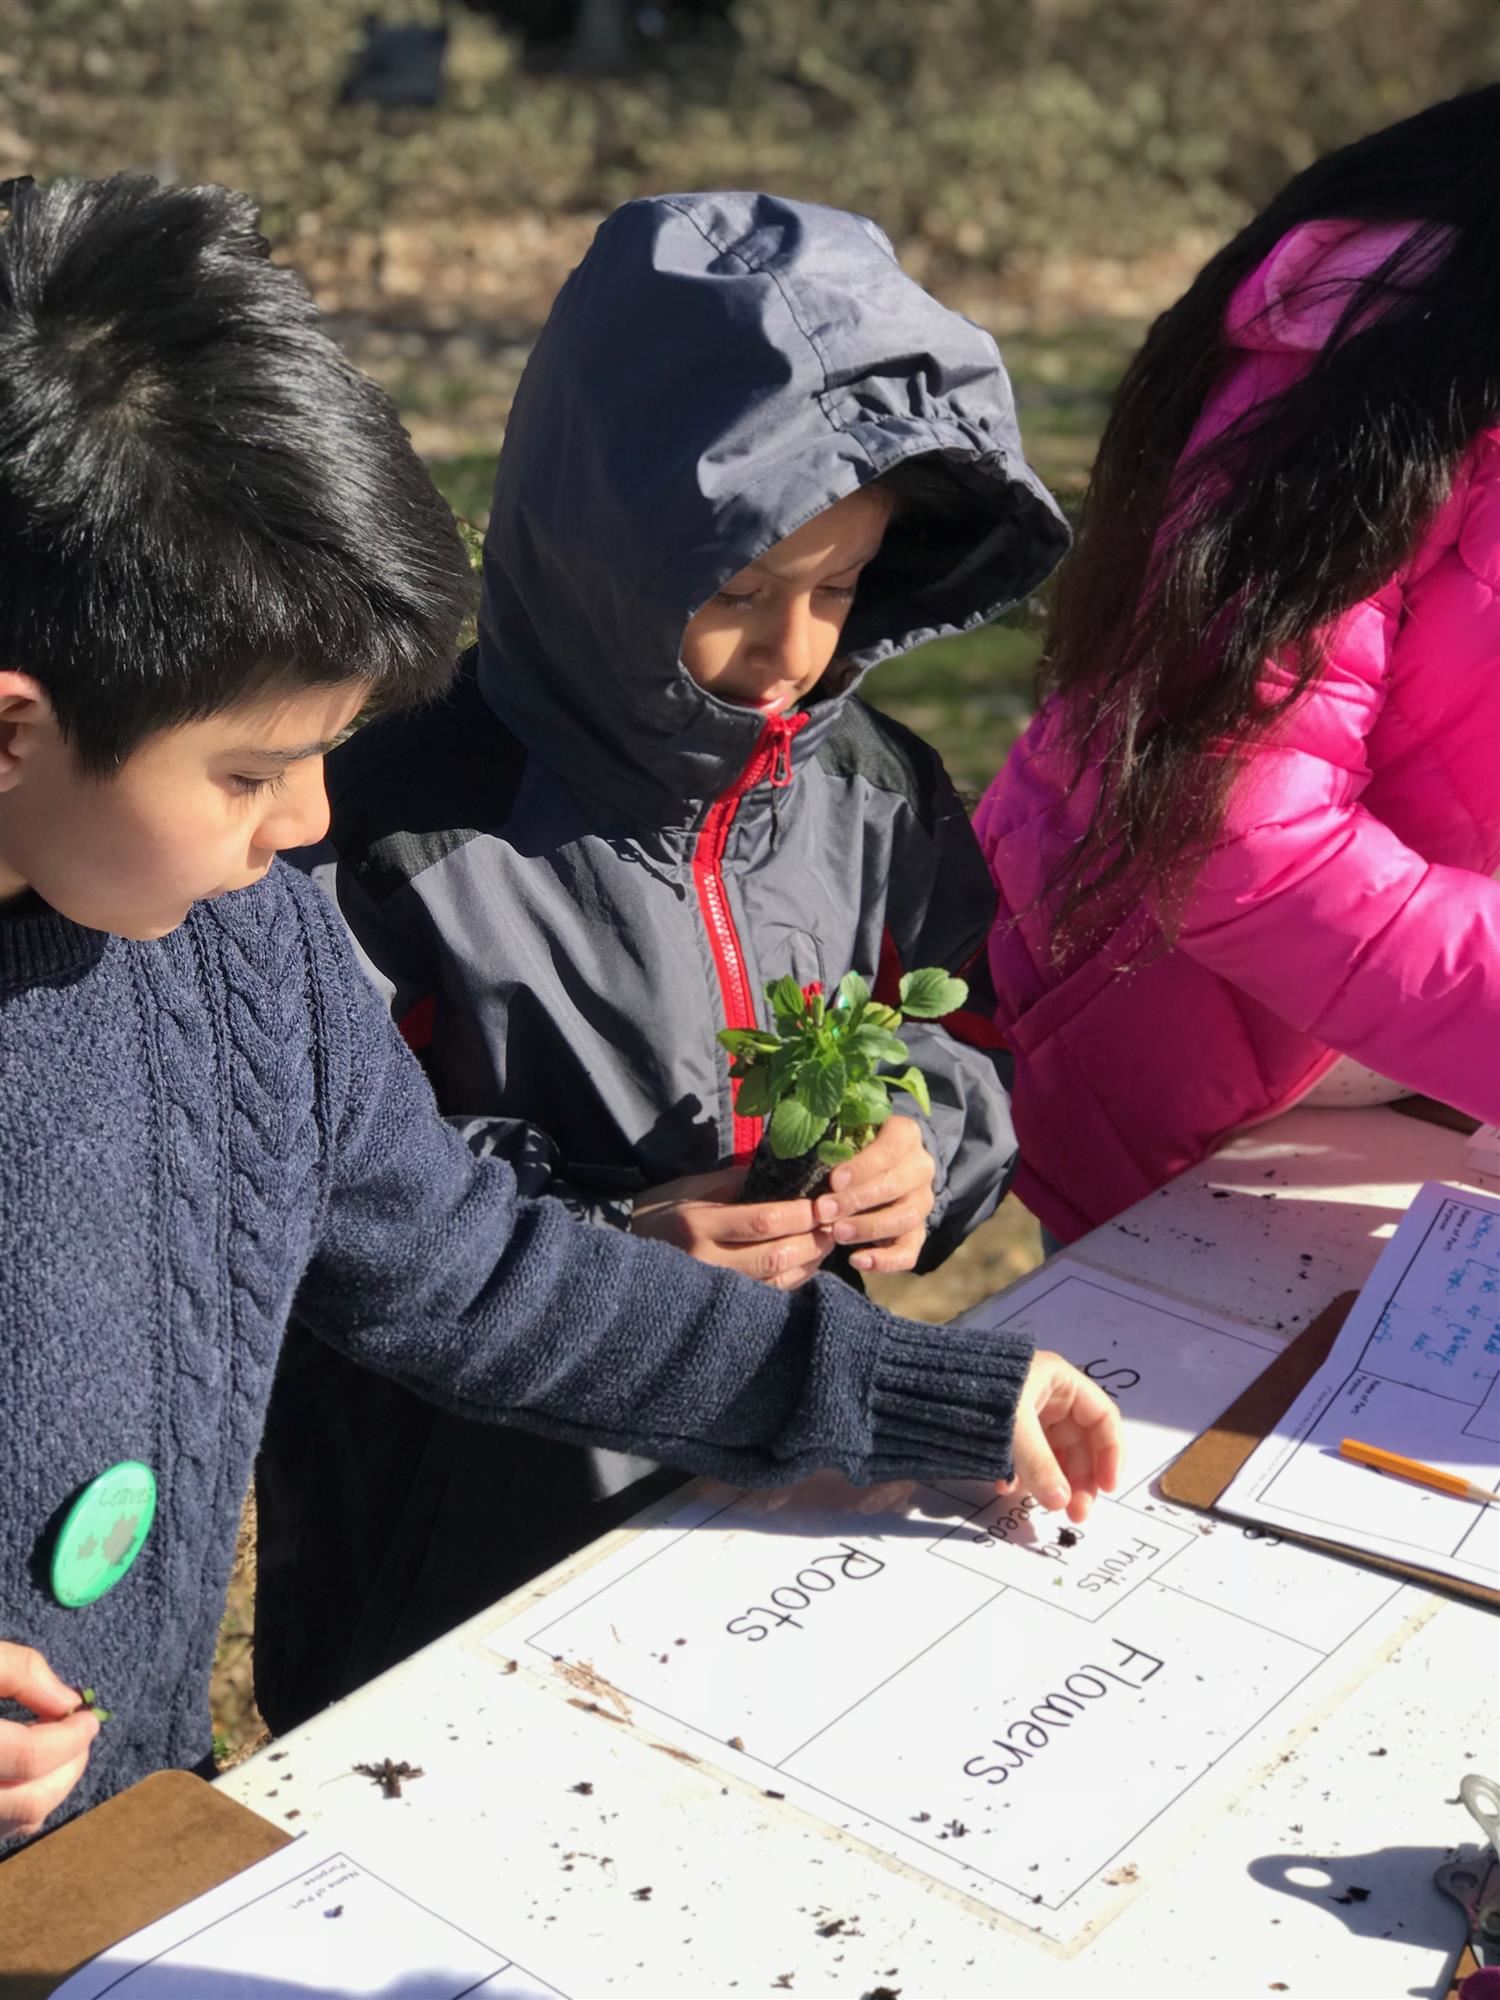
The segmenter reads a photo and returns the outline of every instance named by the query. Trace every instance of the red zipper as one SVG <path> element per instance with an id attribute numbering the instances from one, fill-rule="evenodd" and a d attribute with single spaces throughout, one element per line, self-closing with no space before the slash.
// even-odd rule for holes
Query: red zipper
<path id="1" fill-rule="evenodd" d="M 754 1000 L 722 873 L 722 861 L 731 827 L 746 793 L 768 779 L 774 790 L 791 786 L 792 773 L 791 741 L 811 718 L 805 713 L 771 718 L 741 774 L 708 810 L 694 848 L 692 871 L 701 914 L 708 934 L 720 987 L 725 1027 L 750 1028 L 757 1025 Z M 736 1163 L 747 1162 L 759 1144 L 764 1120 L 735 1116 L 733 1122 L 733 1157 Z"/>

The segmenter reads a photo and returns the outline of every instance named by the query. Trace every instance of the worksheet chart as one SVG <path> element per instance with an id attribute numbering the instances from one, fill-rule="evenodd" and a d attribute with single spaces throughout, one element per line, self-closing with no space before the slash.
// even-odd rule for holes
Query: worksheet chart
<path id="1" fill-rule="evenodd" d="M 1206 1521 L 1157 1497 L 1158 1474 L 1275 1356 L 1272 1339 L 1063 1264 L 992 1304 L 992 1325 L 1028 1328 L 1040 1344 L 1069 1354 L 1117 1398 L 1129 1422 L 1128 1490 L 1099 1504 L 1081 1530 L 985 1486 L 900 1484 L 860 1491 L 829 1475 L 782 1493 L 703 1493 L 492 1635 L 496 1651 L 565 1678 L 572 1693 L 753 1779 L 1067 1944 L 1139 1871 L 1145 1842 L 1229 1757 L 1262 1761 L 1316 1701 L 1319 1681 L 1347 1675 L 1399 1621 L 1395 1584 L 1231 1523 Z"/>
<path id="2" fill-rule="evenodd" d="M 540 1980 L 347 1850 L 296 1842 L 114 1947 L 75 1974 L 60 1991 L 58 2000 L 270 2000 L 453 2000 L 566 2000 L 558 1989 Z"/>
<path id="3" fill-rule="evenodd" d="M 1276 1528 L 1338 1540 L 1472 1584 L 1500 1586 L 1500 1510 L 1351 1465 L 1339 1452 L 1346 1437 L 1441 1469 L 1493 1492 L 1500 1483 L 1500 1200 L 1429 1183 L 1420 1191 L 1350 1314 L 1326 1363 L 1229 1487 L 1222 1504 Z"/>

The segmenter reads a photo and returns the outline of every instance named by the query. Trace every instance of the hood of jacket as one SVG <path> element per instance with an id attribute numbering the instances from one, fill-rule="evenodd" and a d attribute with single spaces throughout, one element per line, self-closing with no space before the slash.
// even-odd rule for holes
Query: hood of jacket
<path id="1" fill-rule="evenodd" d="M 797 750 L 806 755 L 872 666 L 925 641 L 981 626 L 1030 593 L 1063 555 L 1069 534 L 1054 501 L 1024 460 L 1010 384 L 992 338 L 910 280 L 878 227 L 854 214 L 757 193 L 671 195 L 631 202 L 608 218 L 561 292 L 524 373 L 508 427 L 485 545 L 478 674 L 487 702 L 533 754 L 618 812 L 659 825 L 691 824 L 743 771 L 766 726 L 758 715 L 698 688 L 680 662 L 686 622 L 727 580 L 822 510 L 908 459 L 937 455 L 954 483 L 955 505 L 927 524 L 903 511 L 861 581 L 838 662 L 814 698 Z"/>
<path id="2" fill-rule="evenodd" d="M 1419 232 L 1416 223 L 1374 224 L 1342 218 L 1300 224 L 1286 235 L 1267 259 L 1237 287 L 1226 314 L 1225 333 L 1231 345 L 1246 350 L 1300 357 L 1302 361 L 1322 351 L 1333 338 L 1356 293 Z M 1387 297 L 1395 298 L 1406 281 L 1423 276 L 1442 255 L 1450 238 L 1439 231 L 1408 263 L 1406 277 L 1389 282 Z M 1374 299 L 1357 323 L 1364 327 L 1382 311 L 1382 300 Z"/>

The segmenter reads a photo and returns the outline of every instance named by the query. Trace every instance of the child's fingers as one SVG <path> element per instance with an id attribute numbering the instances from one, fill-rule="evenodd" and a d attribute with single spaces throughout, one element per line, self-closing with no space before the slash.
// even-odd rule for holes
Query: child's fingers
<path id="1" fill-rule="evenodd" d="M 858 1221 L 873 1213 L 881 1212 L 911 1195 L 925 1180 L 930 1189 L 930 1177 L 912 1172 L 908 1163 L 903 1164 L 868 1180 L 844 1187 L 836 1194 L 841 1205 L 838 1226 L 852 1230 Z"/>
<path id="2" fill-rule="evenodd" d="M 1021 1489 L 1034 1495 L 1041 1506 L 1049 1511 L 1059 1511 L 1067 1505 L 1071 1495 L 1069 1484 L 1050 1446 L 1034 1403 L 1024 1400 L 1017 1411 L 1014 1431 L 1013 1458 L 1016 1479 Z"/>
<path id="3" fill-rule="evenodd" d="M 67 1797 L 78 1783 L 87 1767 L 88 1753 L 88 1749 L 42 1778 L 23 1784 L 0 1784 L 0 1839 L 31 1836 L 39 1832 L 49 1816 Z"/>
<path id="4" fill-rule="evenodd" d="M 10 1697 L 44 1720 L 58 1720 L 73 1713 L 80 1704 L 81 1694 L 61 1681 L 44 1657 L 33 1648 L 11 1642 L 0 1641 L 0 1697 Z"/>
<path id="5" fill-rule="evenodd" d="M 829 1187 L 836 1196 L 854 1191 L 889 1169 L 908 1150 L 909 1140 L 902 1127 L 915 1131 L 913 1121 L 894 1117 L 885 1123 L 870 1142 L 850 1161 L 835 1168 L 829 1178 Z"/>
<path id="6" fill-rule="evenodd" d="M 850 1162 L 836 1169 L 830 1179 L 830 1188 L 845 1215 L 888 1206 L 923 1185 L 930 1187 L 937 1169 L 924 1144 L 921 1128 L 911 1119 L 897 1115 L 889 1119 L 869 1145 Z"/>
<path id="7" fill-rule="evenodd" d="M 99 1719 L 90 1708 L 80 1708 L 62 1720 L 29 1724 L 0 1721 L 0 1792 L 18 1788 L 27 1789 L 50 1778 L 55 1772 L 82 1757 L 86 1760 L 88 1749 L 99 1732 Z"/>
<path id="8" fill-rule="evenodd" d="M 1084 1433 L 1059 1435 L 1054 1432 L 1050 1438 L 1052 1447 L 1075 1494 L 1081 1490 L 1092 1494 L 1097 1487 L 1092 1446 Z"/>
<path id="9" fill-rule="evenodd" d="M 1118 1484 L 1122 1445 L 1120 1412 L 1114 1401 L 1088 1377 L 1078 1375 L 1075 1393 L 1068 1417 L 1086 1443 L 1091 1462 L 1091 1482 L 1104 1492 L 1113 1492 Z"/>
<path id="10" fill-rule="evenodd" d="M 906 1201 L 917 1200 L 930 1210 L 934 1199 L 934 1166 L 925 1150 L 913 1159 L 903 1160 L 874 1178 L 839 1191 L 837 1198 L 840 1205 L 837 1220 L 838 1226 L 846 1226 Z"/>
<path id="11" fill-rule="evenodd" d="M 785 1237 L 764 1245 L 740 1246 L 718 1246 L 710 1260 L 764 1282 L 777 1283 L 784 1279 L 795 1279 L 798 1273 L 812 1274 L 833 1248 L 832 1235 L 826 1230 L 817 1230 L 804 1235 Z"/>
<path id="12" fill-rule="evenodd" d="M 930 1176 L 926 1174 L 914 1184 L 899 1190 L 889 1202 L 881 1206 L 869 1205 L 857 1214 L 845 1214 L 832 1226 L 835 1240 L 844 1245 L 888 1243 L 907 1236 L 923 1227 L 933 1208 L 935 1199 Z"/>
<path id="13" fill-rule="evenodd" d="M 1096 1434 L 1091 1434 L 1094 1465 L 1094 1481 L 1101 1492 L 1112 1493 L 1118 1488 L 1122 1458 L 1122 1444 L 1117 1428 L 1107 1437 L 1102 1439 Z"/>
<path id="14" fill-rule="evenodd" d="M 926 1227 L 917 1227 L 887 1243 L 860 1251 L 850 1258 L 851 1265 L 862 1273 L 897 1273 L 913 1270 L 927 1241 Z"/>
<path id="15" fill-rule="evenodd" d="M 1069 1516 L 1077 1524 L 1086 1519 L 1099 1492 L 1113 1490 L 1118 1481 L 1119 1463 L 1118 1417 L 1111 1406 L 1110 1412 L 1098 1414 L 1092 1423 L 1080 1423 L 1072 1411 L 1057 1419 L 1043 1414 L 1043 1428 L 1072 1491 Z"/>
<path id="16" fill-rule="evenodd" d="M 840 1206 L 829 1198 L 821 1198 L 817 1203 L 807 1199 L 729 1206 L 714 1213 L 708 1225 L 715 1241 L 728 1246 L 757 1244 L 791 1238 L 807 1238 L 822 1222 L 831 1222 Z M 826 1206 L 831 1212 L 821 1216 L 818 1210 Z"/>
<path id="17" fill-rule="evenodd" d="M 1093 1455 L 1086 1441 L 1080 1438 L 1070 1442 L 1058 1455 L 1070 1487 L 1068 1510 L 1069 1519 L 1077 1526 L 1088 1520 L 1098 1494 L 1093 1465 Z M 1053 1438 L 1054 1449 L 1058 1441 Z"/>
<path id="18" fill-rule="evenodd" d="M 796 1290 L 810 1281 L 817 1275 L 826 1257 L 821 1255 L 809 1263 L 788 1269 L 769 1281 L 773 1288 L 784 1291 Z"/>

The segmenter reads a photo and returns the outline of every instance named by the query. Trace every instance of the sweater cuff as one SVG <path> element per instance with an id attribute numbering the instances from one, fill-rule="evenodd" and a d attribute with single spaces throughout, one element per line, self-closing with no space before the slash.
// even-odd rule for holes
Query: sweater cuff
<path id="1" fill-rule="evenodd" d="M 1005 1480 L 1012 1476 L 1014 1417 L 1035 1347 L 1027 1337 L 959 1325 L 930 1326 L 898 1320 L 889 1326 L 874 1370 L 869 1402 L 869 1451 L 865 1475 L 873 1482 L 888 1478 Z"/>

